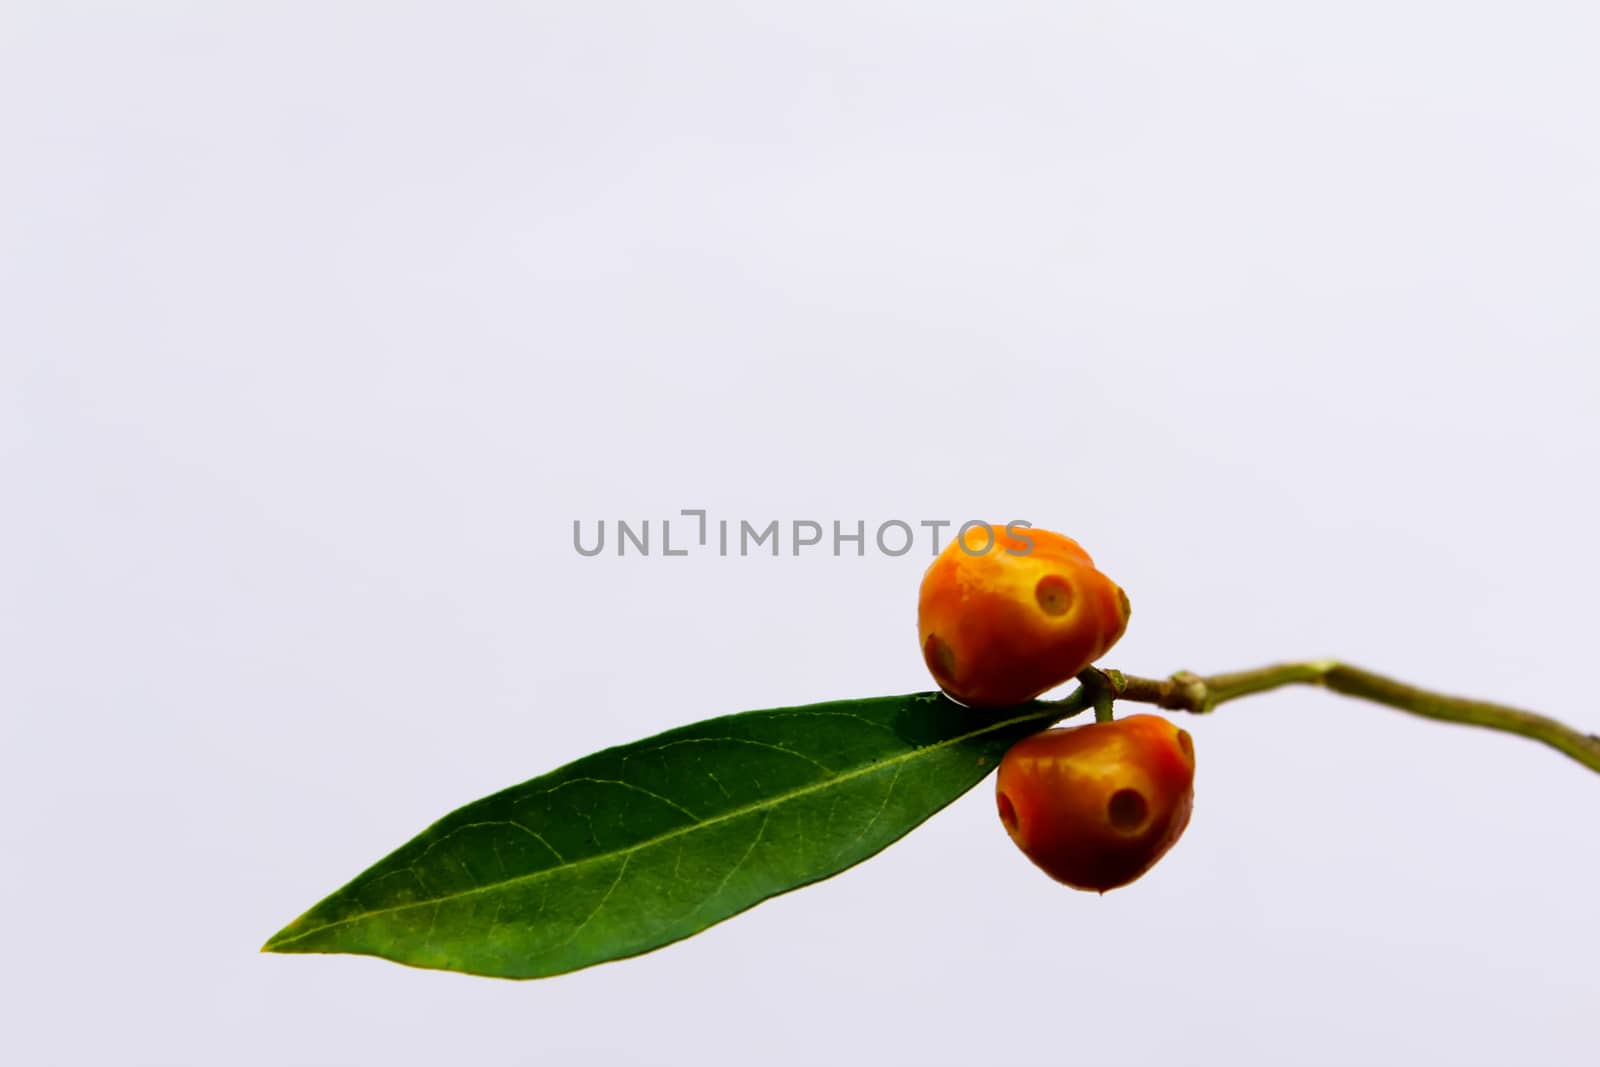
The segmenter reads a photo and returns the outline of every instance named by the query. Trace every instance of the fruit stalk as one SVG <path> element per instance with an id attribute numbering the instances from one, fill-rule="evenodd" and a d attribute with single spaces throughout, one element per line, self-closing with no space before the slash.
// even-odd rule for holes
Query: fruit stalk
<path id="1" fill-rule="evenodd" d="M 1166 679 L 1141 678 L 1116 671 L 1101 672 L 1116 699 L 1151 704 L 1165 709 L 1204 713 L 1237 698 L 1294 684 L 1311 685 L 1436 720 L 1482 727 L 1525 737 L 1554 748 L 1600 774 L 1600 735 L 1584 733 L 1548 716 L 1496 703 L 1438 693 L 1410 685 L 1333 659 L 1273 665 L 1253 670 L 1204 676 L 1183 670 Z"/>

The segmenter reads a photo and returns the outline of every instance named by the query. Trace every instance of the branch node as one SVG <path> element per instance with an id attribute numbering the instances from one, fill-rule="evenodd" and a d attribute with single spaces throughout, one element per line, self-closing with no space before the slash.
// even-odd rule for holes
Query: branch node
<path id="1" fill-rule="evenodd" d="M 1214 703 L 1205 680 L 1194 672 L 1183 670 L 1173 674 L 1170 679 L 1172 689 L 1160 705 L 1175 710 L 1183 710 L 1200 715 L 1213 710 Z"/>

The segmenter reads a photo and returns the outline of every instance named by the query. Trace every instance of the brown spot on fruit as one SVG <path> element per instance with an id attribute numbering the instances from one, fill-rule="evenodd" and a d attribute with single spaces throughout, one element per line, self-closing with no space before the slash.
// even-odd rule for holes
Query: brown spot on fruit
<path id="1" fill-rule="evenodd" d="M 1003 793 L 998 793 L 998 800 L 999 816 L 1008 833 L 1014 838 L 1018 831 L 1018 821 L 1014 806 L 1008 796 Z"/>
<path id="2" fill-rule="evenodd" d="M 1074 599 L 1073 589 L 1066 579 L 1058 574 L 1048 574 L 1040 579 L 1035 586 L 1035 598 L 1041 610 L 1046 614 L 1052 616 L 1060 616 L 1065 614 L 1071 609 Z"/>
<path id="3" fill-rule="evenodd" d="M 1149 814 L 1149 806 L 1144 796 L 1133 788 L 1123 788 L 1113 793 L 1108 804 L 1107 814 L 1110 824 L 1116 829 L 1123 832 L 1131 832 L 1139 830 L 1147 821 Z"/>
<path id="4" fill-rule="evenodd" d="M 940 682 L 954 681 L 956 664 L 954 652 L 948 644 L 936 634 L 929 634 L 924 645 L 924 652 L 926 663 Z"/>

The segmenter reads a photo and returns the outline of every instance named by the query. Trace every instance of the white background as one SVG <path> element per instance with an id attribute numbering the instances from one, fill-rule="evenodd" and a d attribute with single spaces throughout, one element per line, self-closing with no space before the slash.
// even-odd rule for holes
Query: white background
<path id="1" fill-rule="evenodd" d="M 1054 886 L 1012 849 L 985 784 L 873 862 L 644 958 L 532 984 L 473 979 L 351 957 L 260 956 L 257 946 L 292 917 L 448 809 L 603 746 L 735 709 L 927 688 L 912 621 L 923 557 L 579 558 L 571 521 L 661 518 L 693 506 L 732 520 L 1024 519 L 1077 536 L 1133 597 L 1134 624 L 1107 664 L 1150 675 L 1333 654 L 1422 684 L 1521 703 L 1600 730 L 1593 679 L 1600 318 L 1600 8 L 1577 2 L 894 4 L 95 4 L 9 0 L 0 11 L 0 445 L 4 458 L 0 759 L 1 1060 L 22 1064 L 972 1064 L 1593 1064 L 1600 781 L 1553 750 L 1307 691 L 1262 696 L 1191 722 L 1201 769 L 1189 835 L 1147 879 L 1102 899 Z"/>

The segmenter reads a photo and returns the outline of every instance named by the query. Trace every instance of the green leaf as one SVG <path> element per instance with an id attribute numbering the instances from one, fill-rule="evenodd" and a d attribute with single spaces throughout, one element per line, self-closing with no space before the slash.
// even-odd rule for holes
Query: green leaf
<path id="1" fill-rule="evenodd" d="M 365 953 L 416 966 L 511 978 L 543 977 L 642 953 L 692 935 L 769 897 L 823 879 L 876 854 L 983 779 L 1011 744 L 1078 709 L 1082 702 L 1036 703 L 991 713 L 965 708 L 934 692 L 749 712 L 712 719 L 594 754 L 455 811 L 364 872 L 266 942 L 264 951 Z"/>

